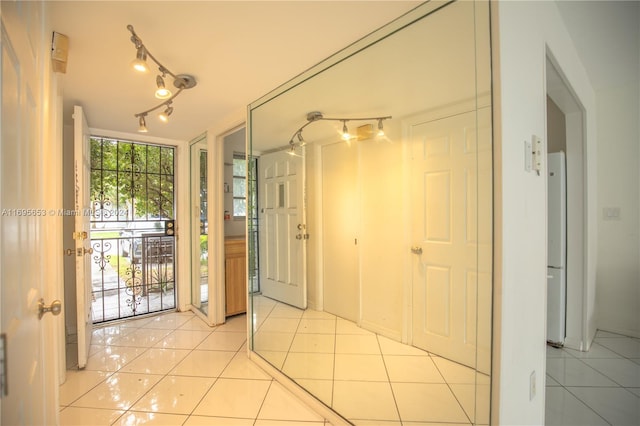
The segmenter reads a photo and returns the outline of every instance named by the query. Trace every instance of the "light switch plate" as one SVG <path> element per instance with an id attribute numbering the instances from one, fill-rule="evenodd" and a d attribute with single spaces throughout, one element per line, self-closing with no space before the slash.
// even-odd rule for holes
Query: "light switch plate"
<path id="1" fill-rule="evenodd" d="M 532 171 L 533 153 L 532 146 L 532 142 L 529 140 L 525 140 L 524 143 L 524 161 L 525 171 L 530 172 Z"/>
<path id="2" fill-rule="evenodd" d="M 532 135 L 532 166 L 533 170 L 537 172 L 539 176 L 542 170 L 543 158 L 544 159 L 542 142 L 541 138 L 535 135 Z"/>

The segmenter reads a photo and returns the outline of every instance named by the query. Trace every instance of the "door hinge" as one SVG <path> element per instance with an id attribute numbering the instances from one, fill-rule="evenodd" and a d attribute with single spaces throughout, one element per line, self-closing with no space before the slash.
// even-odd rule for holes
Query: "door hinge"
<path id="1" fill-rule="evenodd" d="M 73 232 L 73 234 L 72 235 L 74 240 L 82 240 L 87 239 L 88 235 L 86 231 L 82 231 L 80 232 Z"/>
<path id="2" fill-rule="evenodd" d="M 0 336 L 0 398 L 8 395 L 8 385 L 7 387 L 8 379 L 7 375 L 8 367 L 7 369 L 6 345 L 6 334 L 2 333 Z"/>

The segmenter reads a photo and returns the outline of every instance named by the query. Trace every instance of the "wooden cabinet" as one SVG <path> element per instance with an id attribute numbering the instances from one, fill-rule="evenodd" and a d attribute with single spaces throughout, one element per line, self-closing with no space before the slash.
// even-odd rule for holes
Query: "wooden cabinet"
<path id="1" fill-rule="evenodd" d="M 247 290 L 246 284 L 247 280 L 246 249 L 246 244 L 244 239 L 225 239 L 225 280 L 226 302 L 226 315 L 228 316 L 246 312 Z"/>

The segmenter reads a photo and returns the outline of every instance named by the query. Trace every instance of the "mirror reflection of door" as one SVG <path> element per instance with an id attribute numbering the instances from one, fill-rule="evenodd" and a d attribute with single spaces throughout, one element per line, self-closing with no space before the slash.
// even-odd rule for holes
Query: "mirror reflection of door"
<path id="1" fill-rule="evenodd" d="M 260 231 L 261 289 L 263 295 L 302 309 L 306 308 L 305 258 L 306 230 L 303 190 L 304 186 L 303 157 L 296 155 L 290 155 L 285 150 L 261 155 L 261 178 L 258 182 Z"/>
<path id="2" fill-rule="evenodd" d="M 191 269 L 192 297 L 191 304 L 207 317 L 208 311 L 208 227 L 208 200 L 207 181 L 208 173 L 207 150 L 207 140 L 205 134 L 191 143 L 190 149 L 191 191 L 190 201 L 191 219 L 191 233 L 192 237 L 191 250 Z"/>

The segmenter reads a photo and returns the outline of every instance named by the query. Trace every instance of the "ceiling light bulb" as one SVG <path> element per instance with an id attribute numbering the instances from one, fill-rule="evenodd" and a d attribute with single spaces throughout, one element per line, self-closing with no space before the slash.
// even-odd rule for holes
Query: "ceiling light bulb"
<path id="1" fill-rule="evenodd" d="M 156 79 L 157 85 L 157 89 L 155 93 L 155 97 L 159 99 L 165 99 L 170 98 L 172 94 L 170 90 L 166 89 L 162 76 L 158 75 Z"/>
<path id="2" fill-rule="evenodd" d="M 165 109 L 165 111 L 160 114 L 159 115 L 159 119 L 164 122 L 168 122 L 169 118 L 173 111 L 173 107 L 169 106 Z"/>
<path id="3" fill-rule="evenodd" d="M 139 127 L 138 132 L 144 133 L 148 132 L 148 130 L 146 126 L 146 122 L 144 116 L 145 115 L 143 115 L 139 117 Z"/>
<path id="4" fill-rule="evenodd" d="M 137 51 L 136 58 L 131 64 L 133 68 L 137 71 L 142 72 L 147 72 L 148 70 L 148 66 L 146 62 L 147 55 L 145 50 L 143 46 L 140 46 Z"/>
<path id="5" fill-rule="evenodd" d="M 350 137 L 346 123 L 346 121 L 344 121 L 342 132 L 342 138 L 345 140 L 349 140 L 350 138 Z"/>
<path id="6" fill-rule="evenodd" d="M 378 131 L 377 135 L 380 136 L 384 136 L 385 134 L 383 127 L 383 121 L 384 120 L 380 119 L 378 121 Z"/>

